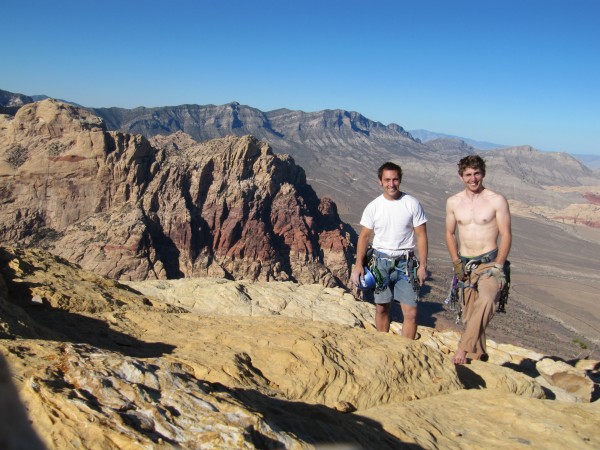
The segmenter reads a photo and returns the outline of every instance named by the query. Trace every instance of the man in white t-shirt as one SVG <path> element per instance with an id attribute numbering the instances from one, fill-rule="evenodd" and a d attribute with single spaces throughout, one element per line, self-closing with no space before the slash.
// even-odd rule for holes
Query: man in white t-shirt
<path id="1" fill-rule="evenodd" d="M 390 326 L 390 312 L 392 299 L 400 303 L 403 315 L 402 335 L 415 339 L 417 328 L 417 308 L 418 292 L 414 289 L 415 284 L 422 287 L 427 277 L 427 267 L 428 245 L 426 226 L 427 219 L 424 211 L 418 200 L 400 190 L 402 175 L 401 167 L 391 162 L 386 162 L 379 168 L 378 177 L 384 193 L 368 204 L 364 211 L 360 222 L 362 229 L 358 239 L 356 261 L 351 277 L 354 286 L 359 286 L 360 278 L 364 276 L 364 263 L 370 240 L 374 233 L 373 246 L 376 267 L 384 282 L 375 290 L 374 297 L 376 306 L 375 321 L 377 330 L 388 333 Z M 414 253 L 415 243 L 420 261 L 414 278 Z"/>

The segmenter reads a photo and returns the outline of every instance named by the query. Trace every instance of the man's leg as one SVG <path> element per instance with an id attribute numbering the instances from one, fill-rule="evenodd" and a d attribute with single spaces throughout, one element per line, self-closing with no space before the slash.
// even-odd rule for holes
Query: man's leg
<path id="1" fill-rule="evenodd" d="M 478 285 L 479 295 L 477 302 L 476 315 L 481 324 L 479 338 L 477 342 L 473 357 L 476 359 L 481 359 L 483 355 L 487 355 L 486 340 L 486 329 L 494 315 L 499 297 L 500 294 L 497 282 L 494 277 L 486 277 L 482 276 L 479 281 Z"/>
<path id="2" fill-rule="evenodd" d="M 414 340 L 416 336 L 417 328 L 417 307 L 401 303 L 401 307 L 403 315 L 402 335 L 409 338 Z"/>
<path id="3" fill-rule="evenodd" d="M 385 332 L 389 332 L 390 326 L 390 316 L 389 314 L 390 310 L 391 302 L 387 302 L 389 303 L 377 304 L 376 303 L 375 321 L 376 327 L 378 331 Z"/>
<path id="4" fill-rule="evenodd" d="M 470 289 L 465 289 L 465 305 L 463 311 L 463 315 L 466 325 L 465 330 L 460 339 L 457 350 L 452 360 L 456 364 L 465 364 L 468 352 L 476 359 L 480 359 L 486 352 L 486 339 L 485 330 L 493 316 L 495 311 L 495 304 L 499 295 L 498 285 L 496 281 L 493 277 L 481 276 L 478 281 L 478 287 L 477 291 Z"/>
<path id="5" fill-rule="evenodd" d="M 400 303 L 403 316 L 402 335 L 411 339 L 415 339 L 417 332 L 417 315 L 418 295 L 415 291 L 411 282 L 404 277 L 402 277 L 395 283 L 394 290 L 394 299 Z M 398 273 L 402 273 L 405 269 L 401 266 Z"/>

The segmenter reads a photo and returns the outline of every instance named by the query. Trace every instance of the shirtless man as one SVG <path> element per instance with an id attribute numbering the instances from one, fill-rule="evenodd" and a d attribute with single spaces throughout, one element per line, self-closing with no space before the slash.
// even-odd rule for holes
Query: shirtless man
<path id="1" fill-rule="evenodd" d="M 463 314 L 463 320 L 466 325 L 453 358 L 454 364 L 465 364 L 468 358 L 487 360 L 485 330 L 495 311 L 495 305 L 506 282 L 504 268 L 511 246 L 511 220 L 508 203 L 502 195 L 491 191 L 483 186 L 483 179 L 485 175 L 485 162 L 480 156 L 470 155 L 460 160 L 458 173 L 464 185 L 464 190 L 450 197 L 446 204 L 446 243 L 458 280 L 465 283 Z M 458 228 L 458 240 L 456 234 Z"/>

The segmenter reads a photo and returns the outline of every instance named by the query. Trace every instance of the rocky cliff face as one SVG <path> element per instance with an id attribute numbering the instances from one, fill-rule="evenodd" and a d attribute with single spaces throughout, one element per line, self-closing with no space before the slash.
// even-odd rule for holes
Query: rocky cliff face
<path id="1" fill-rule="evenodd" d="M 334 203 L 325 198 L 319 199 L 307 183 L 304 171 L 287 155 L 274 155 L 269 146 L 249 136 L 229 138 L 197 144 L 180 135 L 154 140 L 152 144 L 142 136 L 107 131 L 103 121 L 85 110 L 52 100 L 25 105 L 14 117 L 0 116 L 0 200 L 3 204 L 0 214 L 0 241 L 40 246 L 96 272 L 114 278 L 137 279 L 216 275 L 224 277 L 269 280 L 292 280 L 336 285 L 347 282 L 353 252 L 350 229 L 340 222 Z"/>

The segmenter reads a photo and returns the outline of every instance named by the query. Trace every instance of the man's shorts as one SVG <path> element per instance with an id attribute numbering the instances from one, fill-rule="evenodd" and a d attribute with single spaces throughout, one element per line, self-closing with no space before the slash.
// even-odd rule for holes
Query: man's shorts
<path id="1" fill-rule="evenodd" d="M 384 278 L 387 282 L 381 290 L 375 290 L 374 295 L 374 302 L 377 304 L 385 304 L 389 303 L 393 300 L 408 306 L 417 307 L 418 297 L 418 292 L 414 290 L 412 280 L 406 274 L 407 260 L 401 261 L 395 263 L 393 259 L 376 258 L 376 266 L 379 270 Z"/>

